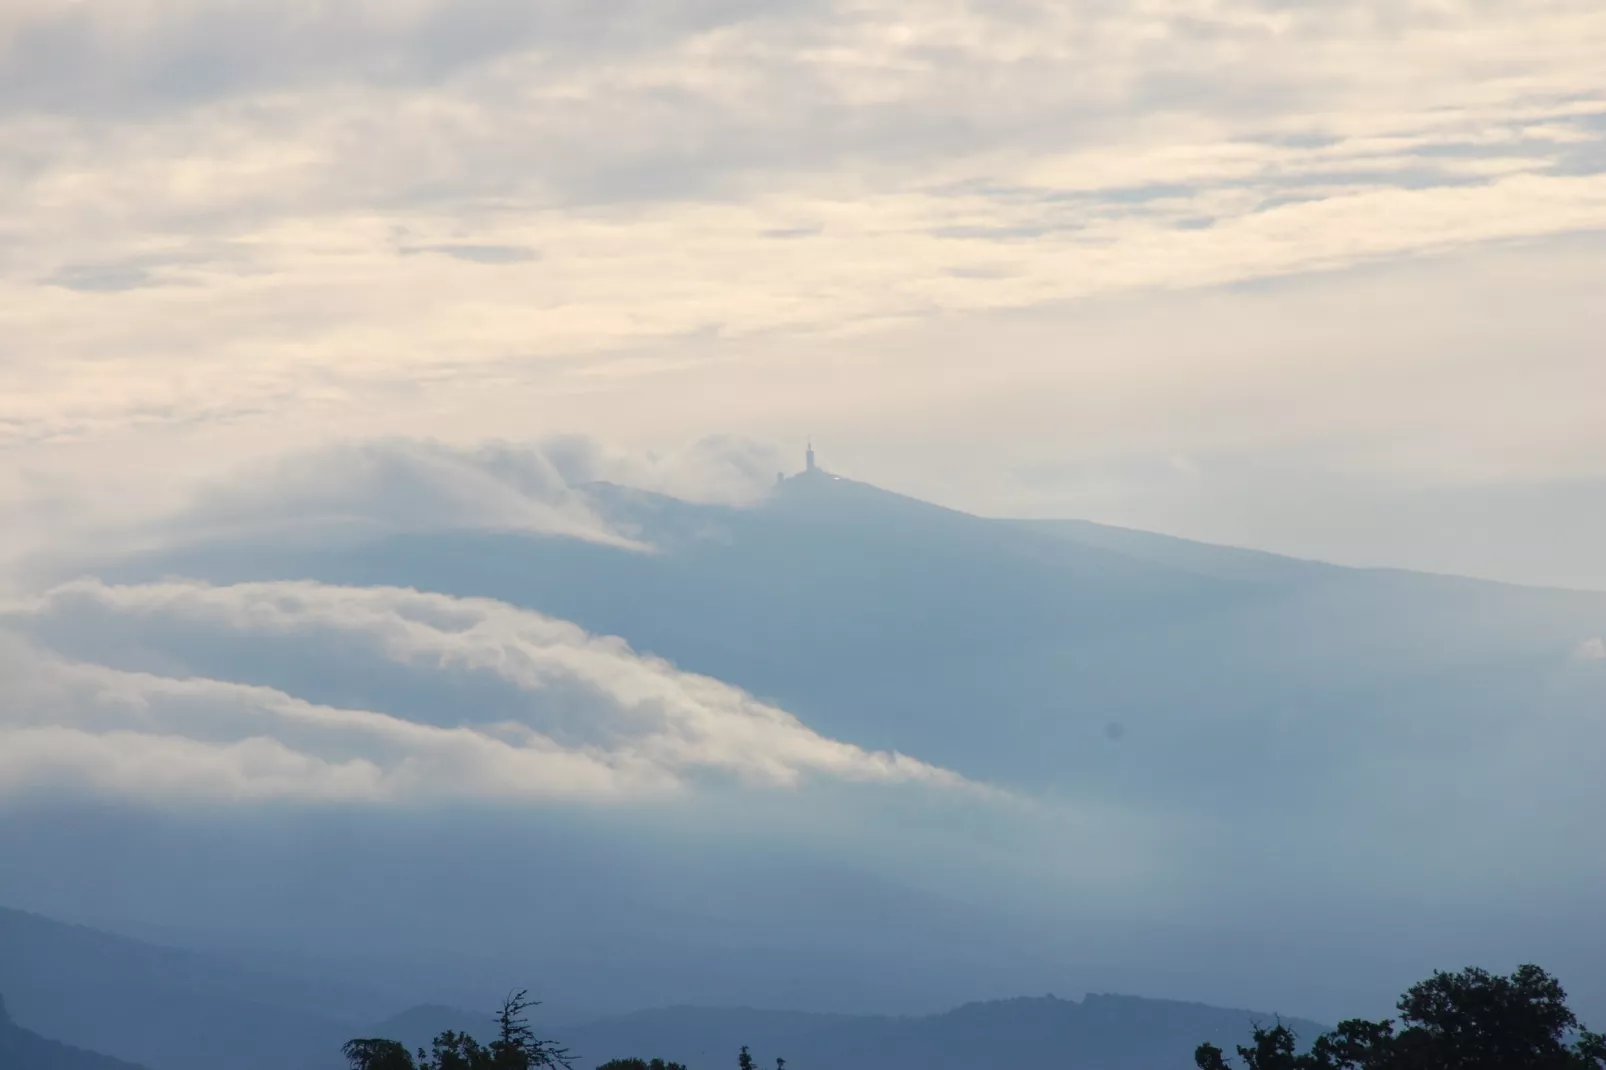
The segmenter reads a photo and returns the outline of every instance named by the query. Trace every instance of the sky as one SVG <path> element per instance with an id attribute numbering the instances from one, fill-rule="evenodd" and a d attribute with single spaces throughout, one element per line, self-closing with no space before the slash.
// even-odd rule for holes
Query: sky
<path id="1" fill-rule="evenodd" d="M 1606 15 L 1592 2 L 1158 0 L 1134 3 L 655 0 L 530 5 L 506 0 L 367 2 L 13 0 L 0 14 L 0 495 L 18 518 L 0 547 L 9 557 L 182 507 L 197 491 L 293 450 L 398 436 L 462 445 L 580 435 L 648 464 L 722 434 L 794 457 L 810 434 L 833 470 L 987 515 L 1081 517 L 1358 564 L 1392 565 L 1557 585 L 1606 587 L 1606 438 L 1596 402 L 1606 385 L 1599 278 L 1606 263 Z"/>

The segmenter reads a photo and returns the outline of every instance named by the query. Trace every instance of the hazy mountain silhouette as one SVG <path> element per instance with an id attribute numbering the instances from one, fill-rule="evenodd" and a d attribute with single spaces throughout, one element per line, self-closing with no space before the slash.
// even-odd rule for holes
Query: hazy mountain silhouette
<path id="1" fill-rule="evenodd" d="M 108 569 L 107 575 L 132 580 L 177 573 L 221 582 L 294 577 L 353 584 L 389 584 L 493 598 L 540 610 L 777 701 L 821 732 L 870 747 L 896 749 L 995 782 L 1041 788 L 1110 775 L 1102 742 L 1111 721 L 1166 756 L 1137 769 L 1173 786 L 1206 771 L 1223 736 L 1265 714 L 1294 708 L 1339 735 L 1369 731 L 1426 710 L 1507 708 L 1553 690 L 1551 677 L 1576 643 L 1606 632 L 1606 597 L 1398 571 L 1350 569 L 1076 521 L 1012 521 L 975 517 L 820 472 L 790 478 L 756 509 L 701 505 L 602 483 L 585 488 L 598 509 L 620 529 L 660 548 L 652 555 L 574 539 L 512 533 L 452 532 L 390 536 L 361 546 L 309 551 L 266 546 L 194 548 Z M 349 698 L 313 678 L 298 693 L 317 700 Z M 1308 771 L 1268 761 L 1264 772 L 1302 782 Z M 271 667 L 229 666 L 270 684 L 283 680 Z M 1233 803 L 1277 785 L 1247 779 Z"/>
<path id="2" fill-rule="evenodd" d="M 212 1067 L 264 1070 L 330 1070 L 341 1065 L 339 1045 L 353 1036 L 384 1036 L 417 1047 L 448 1028 L 490 1038 L 496 1025 L 487 1014 L 428 1004 L 379 1020 L 314 1013 L 330 996 L 319 983 L 276 977 L 210 958 L 13 911 L 0 911 L 0 983 L 21 993 L 28 1023 L 80 1044 L 96 1043 L 119 1053 L 138 1052 L 150 1070 L 201 1070 Z M 1183 1065 L 1201 1039 L 1226 1043 L 1269 1015 L 1160 1000 L 1094 994 L 1079 1002 L 1048 997 L 971 1004 L 945 1014 L 900 1018 L 711 1007 L 669 1007 L 568 1025 L 538 1011 L 534 1017 L 542 1032 L 573 1049 L 580 1068 L 629 1055 L 663 1056 L 697 1068 L 726 1066 L 743 1043 L 802 1070 L 882 1069 L 1050 1064 L 1094 1070 Z M 8 1020 L 0 1003 L 0 1070 L 128 1070 L 132 1064 L 41 1039 Z M 1295 1029 L 1313 1034 L 1319 1027 L 1295 1020 Z M 358 1008 L 349 997 L 339 1005 L 349 1014 Z"/>
<path id="3" fill-rule="evenodd" d="M 315 580 L 489 597 L 558 617 L 774 701 L 823 734 L 869 748 L 897 750 L 1102 821 L 1114 864 L 1127 846 L 1177 887 L 1173 903 L 1117 932 L 1105 914 L 1122 900 L 1043 889 L 1040 914 L 1008 917 L 887 868 L 868 876 L 825 834 L 808 848 L 697 837 L 579 808 L 440 814 L 342 811 L 293 824 L 287 810 L 266 812 L 240 837 L 106 814 L 73 827 L 84 842 L 140 844 L 120 855 L 131 868 L 155 855 L 184 870 L 226 925 L 226 906 L 241 912 L 235 945 L 263 952 L 299 933 L 338 967 L 362 971 L 364 950 L 380 947 L 396 967 L 429 961 L 454 984 L 520 982 L 522 962 L 539 961 L 565 977 L 563 998 L 608 1011 L 676 1000 L 890 1013 L 919 1011 L 1024 988 L 1118 987 L 1242 1003 L 1263 1000 L 1251 974 L 1279 995 L 1304 984 L 1299 1010 L 1325 1015 L 1441 962 L 1450 935 L 1475 934 L 1460 956 L 1538 956 L 1568 976 L 1584 1009 L 1606 1004 L 1599 957 L 1606 931 L 1584 892 L 1606 878 L 1600 856 L 1572 848 L 1595 833 L 1599 709 L 1606 694 L 1606 594 L 1536 589 L 1419 573 L 1345 568 L 1081 522 L 983 519 L 821 473 L 789 479 L 753 508 L 698 504 L 602 483 L 583 488 L 595 512 L 654 551 L 525 532 L 442 530 L 315 547 L 251 539 L 186 546 L 95 570 L 106 579 Z M 340 651 L 198 635 L 155 669 L 280 688 L 302 699 L 435 723 L 506 696 L 465 676 L 443 684 L 353 667 Z M 0 846 L 62 868 L 107 866 L 97 851 L 53 854 L 51 826 L 0 822 Z M 69 627 L 46 638 L 65 655 L 141 670 L 152 664 Z M 1269 919 L 1302 935 L 1298 951 L 1256 934 L 1263 962 L 1237 952 Z M 460 871 L 494 858 L 507 887 L 462 880 Z M 1024 839 L 1002 861 L 1059 845 Z M 176 893 L 151 883 L 145 902 L 170 902 Z M 251 837 L 290 847 L 265 856 Z M 537 860 L 561 859 L 562 880 Z M 0 874 L 0 895 L 24 882 Z"/>
<path id="4" fill-rule="evenodd" d="M 286 978 L 203 955 L 163 947 L 14 910 L 0 909 L 0 992 L 6 993 L 12 1013 L 35 1031 L 162 1070 L 223 1070 L 300 1065 L 320 1050 L 335 1050 L 370 1010 L 361 996 L 313 980 Z M 124 1065 L 107 1058 L 97 1065 Z M 17 1070 L 37 1070 L 24 1062 Z"/>
<path id="5" fill-rule="evenodd" d="M 1273 1015 L 1180 1002 L 1091 994 L 1081 1001 L 1044 997 L 974 1003 L 942 1014 L 901 1018 L 790 1013 L 742 1008 L 672 1007 L 610 1018 L 561 1030 L 557 1038 L 575 1053 L 578 1066 L 598 1065 L 613 1057 L 663 1057 L 697 1070 L 727 1066 L 740 1046 L 749 1045 L 763 1062 L 778 1055 L 799 1070 L 921 1070 L 928 1068 L 963 1070 L 985 1066 L 1055 1066 L 1075 1070 L 1153 1070 L 1190 1065 L 1193 1048 L 1206 1039 L 1221 1045 L 1240 1041 L 1253 1022 L 1271 1023 Z M 381 1025 L 379 1034 L 416 1045 L 425 1041 L 424 1028 L 461 1030 L 480 1037 L 491 1036 L 492 1024 L 482 1015 L 436 1007 L 420 1008 Z M 1284 1019 L 1300 1036 L 1313 1037 L 1325 1028 L 1302 1019 Z"/>
<path id="6" fill-rule="evenodd" d="M 0 1070 L 143 1070 L 137 1065 L 45 1038 L 16 1024 L 10 1017 L 4 998 L 0 995 Z"/>

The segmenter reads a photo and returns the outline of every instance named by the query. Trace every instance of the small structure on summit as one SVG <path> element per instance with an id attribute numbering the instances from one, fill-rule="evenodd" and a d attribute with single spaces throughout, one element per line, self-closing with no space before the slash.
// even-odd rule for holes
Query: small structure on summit
<path id="1" fill-rule="evenodd" d="M 793 479 L 801 479 L 811 483 L 821 479 L 837 480 L 839 477 L 829 475 L 818 465 L 811 438 L 807 444 L 804 457 L 805 465 L 803 471 L 789 477 L 785 472 L 777 473 L 776 486 L 781 486 Z"/>

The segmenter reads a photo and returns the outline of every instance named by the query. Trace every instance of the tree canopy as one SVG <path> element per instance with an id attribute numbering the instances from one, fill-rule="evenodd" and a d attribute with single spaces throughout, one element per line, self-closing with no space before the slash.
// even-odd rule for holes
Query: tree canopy
<path id="1" fill-rule="evenodd" d="M 1472 967 L 1456 973 L 1437 972 L 1405 993 L 1397 1003 L 1398 1021 L 1353 1019 L 1316 1038 L 1308 1050 L 1301 1052 L 1298 1037 L 1280 1022 L 1268 1029 L 1256 1025 L 1249 1045 L 1238 1045 L 1237 1053 L 1247 1070 L 1606 1070 L 1606 1037 L 1584 1030 L 1567 1004 L 1561 983 L 1537 966 L 1525 965 L 1506 977 Z M 1227 1070 L 1230 1065 L 1221 1049 L 1204 1043 L 1194 1052 L 1198 1070 Z"/>
<path id="2" fill-rule="evenodd" d="M 420 1047 L 415 1056 L 395 1040 L 375 1038 L 350 1040 L 342 1049 L 353 1070 L 559 1070 L 573 1070 L 568 1051 L 550 1042 L 536 1038 L 523 1013 L 537 1004 L 527 998 L 527 992 L 521 991 L 507 997 L 498 1015 L 498 1038 L 484 1046 L 470 1035 L 449 1030 L 438 1035 L 427 1052 Z"/>
<path id="3" fill-rule="evenodd" d="M 342 1048 L 352 1070 L 573 1070 L 570 1052 L 548 1041 L 537 1038 L 523 1014 L 537 1003 L 528 999 L 524 990 L 507 997 L 497 1017 L 499 1036 L 486 1046 L 467 1034 L 449 1030 L 436 1035 L 429 1050 L 408 1051 L 405 1045 L 387 1038 L 361 1038 L 348 1041 Z M 596 1070 L 689 1070 L 685 1065 L 660 1059 L 625 1058 L 608 1061 Z M 737 1070 L 756 1070 L 756 1064 L 747 1047 L 741 1047 Z M 776 1058 L 776 1070 L 785 1070 L 785 1059 Z"/>

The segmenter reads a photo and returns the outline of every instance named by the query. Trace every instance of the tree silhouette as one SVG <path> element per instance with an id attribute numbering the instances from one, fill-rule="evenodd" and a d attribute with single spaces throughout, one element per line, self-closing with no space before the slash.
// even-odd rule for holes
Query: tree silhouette
<path id="1" fill-rule="evenodd" d="M 525 1012 L 538 1004 L 528 999 L 526 990 L 509 995 L 497 1016 L 498 1038 L 485 1046 L 468 1034 L 449 1030 L 436 1035 L 428 1051 L 421 1048 L 412 1054 L 398 1041 L 379 1038 L 350 1039 L 341 1049 L 352 1070 L 573 1070 L 570 1051 L 536 1036 L 525 1018 Z M 685 1065 L 660 1059 L 627 1058 L 610 1060 L 596 1070 L 689 1070 Z M 742 1046 L 738 1062 L 739 1070 L 756 1070 L 756 1064 L 747 1047 Z M 776 1058 L 776 1070 L 785 1070 L 785 1059 Z"/>
<path id="2" fill-rule="evenodd" d="M 348 1042 L 342 1050 L 352 1067 L 358 1070 L 414 1070 L 415 1064 L 411 1055 L 403 1045 L 393 1040 L 375 1039 L 355 1039 Z"/>
<path id="3" fill-rule="evenodd" d="M 485 1047 L 470 1035 L 448 1030 L 435 1037 L 429 1051 L 419 1049 L 414 1057 L 401 1043 L 386 1039 L 353 1039 L 343 1046 L 342 1051 L 353 1070 L 560 1070 L 573 1070 L 568 1051 L 550 1042 L 537 1038 L 523 1014 L 536 1004 L 522 990 L 506 998 L 497 1017 L 498 1038 Z"/>
<path id="4" fill-rule="evenodd" d="M 536 1070 L 540 1068 L 560 1068 L 572 1070 L 568 1050 L 537 1038 L 529 1026 L 523 1012 L 538 1004 L 527 999 L 527 990 L 522 990 L 506 999 L 498 1016 L 499 1038 L 490 1045 L 491 1065 L 496 1070 Z"/>
<path id="5" fill-rule="evenodd" d="M 1507 978 L 1473 967 L 1454 974 L 1440 972 L 1412 987 L 1397 1003 L 1401 1029 L 1391 1021 L 1349 1020 L 1316 1039 L 1308 1052 L 1299 1053 L 1297 1036 L 1280 1022 L 1270 1029 L 1255 1026 L 1250 1046 L 1237 1045 L 1237 1056 L 1249 1070 L 1606 1070 L 1606 1038 L 1583 1029 L 1566 1003 L 1566 994 L 1559 982 L 1537 966 L 1524 965 Z M 1230 1066 L 1222 1050 L 1204 1043 L 1194 1053 L 1198 1070 L 1226 1070 Z"/>

